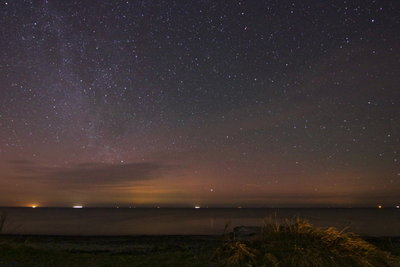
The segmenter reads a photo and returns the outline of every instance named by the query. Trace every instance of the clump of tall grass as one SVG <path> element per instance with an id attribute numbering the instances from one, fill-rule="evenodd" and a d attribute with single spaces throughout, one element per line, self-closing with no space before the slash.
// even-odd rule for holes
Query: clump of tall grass
<path id="1" fill-rule="evenodd" d="M 7 214 L 6 212 L 0 212 L 0 235 L 3 232 L 5 223 L 6 222 Z"/>
<path id="2" fill-rule="evenodd" d="M 400 266 L 400 261 L 389 253 L 381 250 L 352 233 L 344 231 L 340 231 L 332 227 L 328 228 L 323 228 L 315 227 L 306 220 L 297 218 L 280 222 L 276 219 L 270 218 L 265 221 L 265 223 L 260 234 L 249 238 L 239 239 L 233 236 L 225 240 L 221 246 L 217 249 L 214 258 L 217 262 L 219 266 L 277 266 L 281 267 L 288 266 L 308 266 L 312 267 L 327 266 Z"/>

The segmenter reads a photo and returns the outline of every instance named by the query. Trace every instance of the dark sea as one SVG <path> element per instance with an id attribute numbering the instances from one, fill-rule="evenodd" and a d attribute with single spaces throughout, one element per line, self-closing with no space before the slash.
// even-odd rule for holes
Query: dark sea
<path id="1" fill-rule="evenodd" d="M 9 234 L 60 235 L 207 235 L 222 234 L 226 224 L 229 223 L 230 228 L 241 225 L 250 226 L 261 226 L 266 217 L 289 218 L 300 216 L 307 219 L 315 225 L 324 227 L 333 226 L 341 229 L 346 228 L 358 234 L 366 236 L 400 236 L 400 209 L 390 208 L 379 209 L 375 208 L 354 208 L 290 209 L 286 208 L 278 209 L 253 209 L 203 208 L 199 209 L 167 208 L 154 209 L 136 208 L 85 208 L 81 209 L 63 208 L 0 208 L 0 212 L 5 210 L 7 217 L 4 232 Z"/>

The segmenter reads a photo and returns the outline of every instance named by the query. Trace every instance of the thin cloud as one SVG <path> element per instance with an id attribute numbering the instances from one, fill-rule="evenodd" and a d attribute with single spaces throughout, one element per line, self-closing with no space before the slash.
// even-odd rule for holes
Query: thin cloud
<path id="1" fill-rule="evenodd" d="M 160 161 L 138 162 L 114 164 L 104 163 L 82 163 L 66 167 L 56 166 L 45 166 L 30 161 L 22 160 L 14 160 L 9 162 L 13 165 L 16 172 L 16 177 L 22 179 L 49 184 L 72 187 L 87 186 L 119 186 L 127 184 L 159 178 L 169 172 L 172 168 L 177 167 Z"/>

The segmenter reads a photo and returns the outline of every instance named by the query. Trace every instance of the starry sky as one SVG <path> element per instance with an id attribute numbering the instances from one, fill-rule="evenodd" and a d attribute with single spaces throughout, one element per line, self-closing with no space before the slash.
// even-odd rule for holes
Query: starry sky
<path id="1" fill-rule="evenodd" d="M 190 207 L 196 205 L 214 207 L 346 207 L 383 205 L 391 206 L 400 204 L 400 1 L 286 1 L 199 1 L 124 1 L 0 0 L 0 206 L 61 206 L 82 205 L 87 206 Z"/>

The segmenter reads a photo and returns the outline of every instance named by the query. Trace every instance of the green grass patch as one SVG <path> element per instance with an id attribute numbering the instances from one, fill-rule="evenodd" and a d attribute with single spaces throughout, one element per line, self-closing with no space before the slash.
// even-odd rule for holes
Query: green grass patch
<path id="1" fill-rule="evenodd" d="M 81 252 L 75 252 L 47 250 L 36 249 L 24 246 L 18 246 L 0 245 L 0 266 L 76 266 L 206 266 L 210 260 L 209 253 L 195 253 L 188 251 L 173 251 L 155 252 L 139 255 L 105 253 Z"/>
<path id="2" fill-rule="evenodd" d="M 219 242 L 219 238 L 213 237 L 173 236 L 108 237 L 69 237 L 57 236 L 0 236 L 0 266 L 94 266 L 207 266 L 211 260 L 211 256 L 216 247 Z"/>

